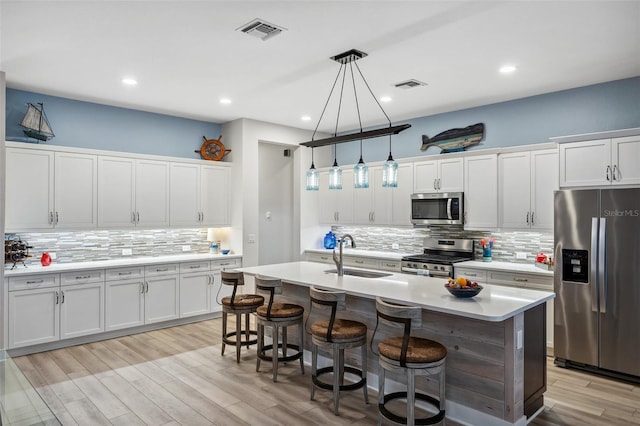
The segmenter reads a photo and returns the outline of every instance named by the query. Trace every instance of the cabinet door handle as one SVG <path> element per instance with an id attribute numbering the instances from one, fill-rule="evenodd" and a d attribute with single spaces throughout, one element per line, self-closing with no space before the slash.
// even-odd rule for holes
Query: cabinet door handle
<path id="1" fill-rule="evenodd" d="M 386 263 L 385 266 L 390 268 L 394 268 L 398 265 L 395 264 L 392 264 Z"/>
<path id="2" fill-rule="evenodd" d="M 140 221 L 140 217 L 139 212 L 136 212 L 136 223 L 139 223 Z"/>
<path id="3" fill-rule="evenodd" d="M 130 271 L 126 272 L 119 272 L 118 275 L 121 276 L 126 275 L 130 275 L 133 273 Z"/>
<path id="4" fill-rule="evenodd" d="M 55 303 L 56 305 L 59 304 L 59 292 L 57 291 L 56 290 L 55 295 L 56 298 Z"/>
<path id="5" fill-rule="evenodd" d="M 617 181 L 621 180 L 619 178 L 620 174 L 617 165 L 615 165 L 613 166 L 612 177 L 613 181 Z"/>
<path id="6" fill-rule="evenodd" d="M 370 213 L 372 214 L 372 222 L 375 222 L 375 212 Z"/>
<path id="7" fill-rule="evenodd" d="M 230 265 L 230 262 L 226 262 L 222 263 L 219 263 L 220 266 L 226 266 Z"/>
<path id="8" fill-rule="evenodd" d="M 161 269 L 156 269 L 156 272 L 164 272 L 168 271 L 168 268 L 165 268 Z"/>
<path id="9" fill-rule="evenodd" d="M 51 224 L 52 225 L 54 220 L 53 217 L 53 212 L 51 212 L 53 211 L 49 212 L 49 224 Z"/>
<path id="10" fill-rule="evenodd" d="M 192 269 L 199 269 L 200 267 L 200 265 L 190 265 L 189 268 Z"/>
<path id="11" fill-rule="evenodd" d="M 64 303 L 65 298 L 64 293 L 64 291 L 61 291 L 61 303 Z"/>
<path id="12" fill-rule="evenodd" d="M 477 276 L 477 273 L 466 272 L 464 275 L 475 277 Z"/>
<path id="13" fill-rule="evenodd" d="M 131 222 L 135 224 L 135 212 L 132 212 L 132 215 Z"/>
<path id="14" fill-rule="evenodd" d="M 435 190 L 437 190 L 437 179 L 434 179 L 433 184 L 434 191 Z"/>
<path id="15" fill-rule="evenodd" d="M 441 188 L 441 180 L 442 179 L 438 178 L 438 190 L 442 189 Z"/>
<path id="16" fill-rule="evenodd" d="M 528 212 L 527 211 L 526 219 L 526 223 L 529 224 L 529 217 L 530 213 Z"/>
<path id="17" fill-rule="evenodd" d="M 145 288 L 144 283 L 142 283 L 140 284 L 141 288 L 141 294 L 142 294 L 146 291 L 144 290 Z"/>
<path id="18" fill-rule="evenodd" d="M 85 275 L 87 276 L 76 276 L 75 279 L 78 280 L 85 279 L 89 279 L 90 277 L 90 275 Z"/>
<path id="19" fill-rule="evenodd" d="M 533 226 L 535 224 L 534 219 L 534 212 L 531 212 L 531 225 Z"/>
<path id="20" fill-rule="evenodd" d="M 517 282 L 528 282 L 528 279 L 524 278 L 522 278 L 514 277 L 513 280 Z"/>
<path id="21" fill-rule="evenodd" d="M 611 181 L 610 176 L 611 166 L 607 166 L 606 171 L 606 179 L 607 181 Z"/>
<path id="22" fill-rule="evenodd" d="M 358 260 L 353 261 L 357 264 L 364 264 L 364 261 Z"/>
<path id="23" fill-rule="evenodd" d="M 55 217 L 55 224 L 57 225 L 59 221 L 59 215 L 57 211 L 56 210 Z"/>
<path id="24" fill-rule="evenodd" d="M 36 284 L 43 283 L 43 279 L 39 279 L 41 280 L 30 281 L 26 281 L 26 284 Z"/>

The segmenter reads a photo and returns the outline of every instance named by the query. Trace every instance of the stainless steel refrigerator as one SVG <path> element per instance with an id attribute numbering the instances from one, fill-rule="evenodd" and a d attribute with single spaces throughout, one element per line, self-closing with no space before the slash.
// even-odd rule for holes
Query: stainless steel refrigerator
<path id="1" fill-rule="evenodd" d="M 556 364 L 564 366 L 582 368 L 612 375 L 620 375 L 635 381 L 640 379 L 640 188 L 625 189 L 562 190 L 555 192 L 554 219 L 555 266 L 554 281 L 556 296 L 554 310 L 554 352 Z"/>

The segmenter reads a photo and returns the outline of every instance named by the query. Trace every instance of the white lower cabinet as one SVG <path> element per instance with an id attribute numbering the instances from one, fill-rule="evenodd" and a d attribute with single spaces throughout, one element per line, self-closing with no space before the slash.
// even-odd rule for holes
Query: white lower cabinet
<path id="1" fill-rule="evenodd" d="M 144 273 L 144 267 L 136 267 L 134 268 L 128 268 L 108 269 L 106 273 L 105 296 L 105 329 L 108 331 L 143 325 L 145 316 L 144 311 L 145 288 Z"/>
<path id="2" fill-rule="evenodd" d="M 104 282 L 95 282 L 97 283 L 78 284 L 61 287 L 60 302 L 60 338 L 64 339 L 104 332 L 104 300 L 105 286 Z"/>
<path id="3" fill-rule="evenodd" d="M 59 298 L 59 287 L 29 290 L 9 291 L 9 348 L 14 348 L 56 341 L 60 339 Z"/>
<path id="4" fill-rule="evenodd" d="M 201 262 L 180 263 L 180 317 L 186 317 L 209 313 L 210 311 L 210 301 L 209 294 L 213 279 L 210 269 L 210 261 L 203 261 Z"/>
<path id="5" fill-rule="evenodd" d="M 145 315 L 145 324 L 170 320 L 179 318 L 179 275 L 175 274 L 150 277 L 145 279 L 145 291 L 144 295 L 145 305 L 144 309 Z"/>

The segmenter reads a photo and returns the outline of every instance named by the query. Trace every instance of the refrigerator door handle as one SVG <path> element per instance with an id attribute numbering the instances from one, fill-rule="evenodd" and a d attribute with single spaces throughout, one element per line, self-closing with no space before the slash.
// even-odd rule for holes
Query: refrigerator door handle
<path id="1" fill-rule="evenodd" d="M 606 249 L 606 218 L 600 218 L 598 242 L 598 276 L 600 307 L 600 313 L 606 314 L 607 304 L 607 293 L 608 293 L 606 277 L 606 257 L 605 253 Z"/>
<path id="2" fill-rule="evenodd" d="M 591 232 L 591 254 L 589 276 L 591 292 L 591 308 L 592 312 L 598 312 L 598 301 L 597 280 L 596 281 L 597 271 L 596 267 L 598 259 L 598 232 L 599 218 L 592 217 Z"/>

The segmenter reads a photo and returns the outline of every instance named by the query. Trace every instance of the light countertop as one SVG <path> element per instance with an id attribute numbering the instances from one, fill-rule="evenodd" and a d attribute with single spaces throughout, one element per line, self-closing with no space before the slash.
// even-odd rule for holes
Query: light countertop
<path id="1" fill-rule="evenodd" d="M 551 292 L 495 285 L 485 285 L 481 293 L 473 298 L 467 299 L 454 298 L 444 287 L 446 279 L 405 274 L 393 274 L 380 278 L 364 278 L 346 275 L 342 277 L 325 272 L 330 268 L 327 264 L 311 262 L 292 262 L 278 264 L 248 267 L 239 269 L 250 275 L 262 275 L 279 278 L 286 282 L 306 286 L 317 286 L 332 289 L 339 289 L 357 297 L 373 298 L 379 296 L 389 300 L 421 306 L 425 309 L 476 319 L 494 322 L 502 321 L 554 298 L 555 294 Z"/>
<path id="2" fill-rule="evenodd" d="M 57 263 L 53 262 L 50 266 L 32 265 L 26 267 L 19 264 L 13 269 L 5 268 L 4 273 L 5 277 L 34 274 L 53 273 L 82 270 L 112 268 L 141 265 L 145 265 L 210 260 L 221 260 L 233 258 L 241 258 L 241 254 L 228 254 L 228 255 L 204 253 L 190 253 L 192 254 L 172 255 L 149 257 L 121 258 L 112 260 L 83 262 Z"/>
<path id="3" fill-rule="evenodd" d="M 544 276 L 547 277 L 553 277 L 554 271 L 545 270 L 535 266 L 534 264 L 526 264 L 495 261 L 490 262 L 476 261 L 466 261 L 462 262 L 454 263 L 454 269 L 457 267 L 466 267 L 487 270 L 525 273 Z"/>
<path id="4" fill-rule="evenodd" d="M 343 248 L 343 255 L 358 257 L 372 258 L 377 259 L 400 260 L 404 257 L 412 254 L 410 253 L 389 252 L 381 251 L 365 250 L 359 249 L 347 248 Z M 305 252 L 323 254 L 327 254 L 331 255 L 334 249 L 306 249 Z M 335 250 L 338 251 L 339 247 Z"/>

